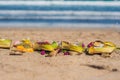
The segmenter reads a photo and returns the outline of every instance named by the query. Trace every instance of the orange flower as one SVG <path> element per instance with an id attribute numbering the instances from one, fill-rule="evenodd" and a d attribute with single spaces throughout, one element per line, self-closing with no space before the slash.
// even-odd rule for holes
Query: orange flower
<path id="1" fill-rule="evenodd" d="M 18 46 L 16 47 L 18 51 L 25 52 L 33 52 L 34 51 L 33 48 L 24 48 L 24 46 Z"/>
<path id="2" fill-rule="evenodd" d="M 23 52 L 25 52 L 25 48 L 22 46 L 18 46 L 16 47 L 18 51 Z"/>
<path id="3" fill-rule="evenodd" d="M 22 46 L 17 46 L 17 49 L 20 50 L 24 50 L 24 47 Z"/>

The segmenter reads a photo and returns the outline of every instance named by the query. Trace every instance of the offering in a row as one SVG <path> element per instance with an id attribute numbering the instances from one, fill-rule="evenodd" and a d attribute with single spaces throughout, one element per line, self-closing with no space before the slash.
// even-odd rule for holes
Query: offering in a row
<path id="1" fill-rule="evenodd" d="M 116 45 L 114 43 L 110 42 L 106 41 L 108 42 L 98 41 L 90 42 L 87 46 L 86 48 L 85 45 L 82 43 L 78 43 L 76 44 L 70 43 L 66 41 L 61 41 L 60 43 L 53 41 L 52 43 L 48 42 L 44 41 L 46 42 L 39 42 L 41 41 L 35 42 L 33 42 L 29 39 L 25 39 L 18 41 L 16 41 L 12 43 L 12 40 L 8 39 L 0 39 L 0 48 L 5 48 L 10 49 L 10 54 L 13 55 L 17 54 L 22 55 L 22 54 L 28 52 L 26 53 L 31 53 L 35 51 L 39 51 L 41 55 L 49 56 L 50 57 L 55 56 L 59 54 L 66 55 L 79 55 L 83 53 L 89 54 L 90 55 L 99 54 L 104 57 L 109 57 L 113 51 L 117 50 L 115 49 L 120 49 L 120 48 L 116 47 Z"/>

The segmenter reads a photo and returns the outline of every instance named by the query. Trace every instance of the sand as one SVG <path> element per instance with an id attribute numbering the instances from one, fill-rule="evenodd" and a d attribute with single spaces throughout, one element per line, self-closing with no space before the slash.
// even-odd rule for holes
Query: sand
<path id="1" fill-rule="evenodd" d="M 0 49 L 0 80 L 120 80 L 120 51 L 116 51 L 112 53 L 110 58 L 104 58 L 99 55 L 95 55 L 93 56 L 82 54 L 78 56 L 63 56 L 49 57 L 45 57 L 41 55 L 37 52 L 31 53 L 25 53 L 24 55 L 20 56 L 13 56 L 9 55 L 9 52 L 11 51 L 4 49 Z M 20 28 L 1 28 L 0 31 L 0 37 L 4 38 L 8 38 L 14 40 L 12 41 L 18 40 L 29 37 L 31 40 L 36 41 L 54 41 L 52 40 L 58 41 L 62 41 L 79 42 L 83 42 L 87 45 L 89 42 L 97 40 L 110 41 L 114 42 L 117 46 L 120 46 L 120 33 L 118 29 L 92 29 L 77 29 L 79 28 L 73 29 L 66 29 L 60 28 L 52 29 L 28 28 L 30 29 Z"/>

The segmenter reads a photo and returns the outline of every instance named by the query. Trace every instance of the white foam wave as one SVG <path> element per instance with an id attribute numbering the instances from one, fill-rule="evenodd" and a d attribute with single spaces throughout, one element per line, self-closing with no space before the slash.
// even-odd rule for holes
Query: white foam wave
<path id="1" fill-rule="evenodd" d="M 0 1 L 0 5 L 91 5 L 104 6 L 120 6 L 120 1 Z"/>
<path id="2" fill-rule="evenodd" d="M 77 16 L 82 15 L 88 15 L 101 16 L 107 15 L 112 16 L 120 16 L 120 12 L 110 12 L 102 11 L 104 12 L 96 11 L 35 11 L 29 10 L 31 11 L 17 10 L 0 10 L 0 14 L 9 15 L 14 15 L 12 16 L 17 15 L 25 15 L 30 14 L 43 15 L 52 15 L 50 16 L 55 15 L 69 15 L 67 16 L 72 15 L 79 15 Z"/>
<path id="3" fill-rule="evenodd" d="M 51 27 L 52 28 L 53 27 L 60 28 L 58 27 L 62 28 L 73 27 L 71 28 L 75 27 L 73 28 L 77 27 L 75 28 L 82 28 L 80 27 L 87 28 L 92 28 L 90 27 L 99 28 L 97 27 L 103 28 L 107 27 L 108 28 L 112 27 L 113 28 L 120 28 L 119 26 L 120 26 L 119 24 L 99 24 L 95 23 L 97 24 L 93 23 L 95 24 L 91 23 L 86 24 L 88 23 L 76 23 L 78 24 L 74 23 L 69 24 L 71 23 L 61 23 L 63 24 L 59 23 L 50 24 L 48 23 L 21 23 L 23 24 L 19 23 L 6 23 L 8 24 L 4 23 L 0 23 L 0 27 L 27 27 L 25 28 L 30 27 Z"/>
<path id="4" fill-rule="evenodd" d="M 57 16 L 48 16 L 50 17 L 46 16 L 41 16 L 43 17 L 39 16 L 41 17 L 37 16 L 32 17 L 30 16 L 25 17 L 23 16 L 19 16 L 15 17 L 17 16 L 4 17 L 0 16 L 0 19 L 51 19 L 49 20 L 55 19 L 59 19 L 66 20 L 77 19 L 75 20 L 79 19 L 83 19 L 94 20 L 107 19 L 120 20 L 120 15 L 119 17 L 117 16 L 106 17 L 98 16 L 93 16 L 95 17 L 91 16 L 76 16 L 78 17 L 74 16 L 59 16 L 61 17 Z"/>

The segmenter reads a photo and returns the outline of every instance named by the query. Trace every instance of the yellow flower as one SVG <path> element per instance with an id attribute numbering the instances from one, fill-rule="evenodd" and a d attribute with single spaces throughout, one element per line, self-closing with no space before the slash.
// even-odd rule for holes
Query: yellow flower
<path id="1" fill-rule="evenodd" d="M 33 48 L 28 48 L 27 47 L 26 52 L 33 52 L 34 51 Z"/>

